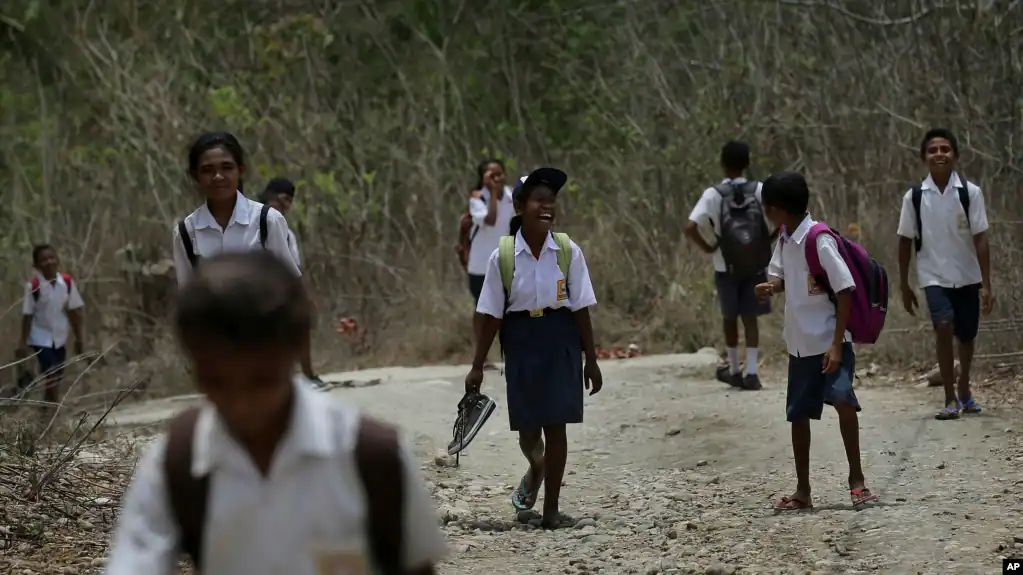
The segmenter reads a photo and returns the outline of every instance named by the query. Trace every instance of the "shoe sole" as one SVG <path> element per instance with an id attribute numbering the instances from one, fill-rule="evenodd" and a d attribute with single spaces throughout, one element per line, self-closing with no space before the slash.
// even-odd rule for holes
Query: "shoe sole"
<path id="1" fill-rule="evenodd" d="M 468 429 L 460 444 L 448 448 L 447 455 L 454 455 L 465 449 L 471 442 L 486 422 L 496 409 L 496 403 L 492 400 L 490 400 L 484 410 L 483 414 L 479 417 L 474 425 Z"/>

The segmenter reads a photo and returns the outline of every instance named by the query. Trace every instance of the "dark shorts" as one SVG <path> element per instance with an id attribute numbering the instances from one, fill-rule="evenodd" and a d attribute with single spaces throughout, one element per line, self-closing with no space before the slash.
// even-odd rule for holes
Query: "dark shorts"
<path id="1" fill-rule="evenodd" d="M 786 407 L 787 421 L 792 422 L 799 419 L 806 418 L 817 420 L 821 419 L 824 405 L 846 404 L 855 406 L 857 411 L 861 411 L 853 389 L 853 381 L 855 366 L 855 358 L 852 343 L 844 343 L 843 348 L 843 357 L 842 364 L 836 373 L 823 374 L 823 354 L 804 357 L 789 356 Z"/>
<path id="2" fill-rule="evenodd" d="M 923 288 L 934 327 L 942 323 L 952 323 L 955 337 L 962 343 L 970 343 L 975 339 L 979 329 L 980 313 L 980 285 L 976 284 L 955 288 L 947 288 L 939 286 L 930 286 Z"/>
<path id="3" fill-rule="evenodd" d="M 51 348 L 32 346 L 32 348 L 37 354 L 41 375 L 49 373 L 53 376 L 58 377 L 62 376 L 66 359 L 66 347 L 55 348 Z"/>
<path id="4" fill-rule="evenodd" d="M 468 277 L 469 290 L 473 297 L 475 302 L 478 303 L 484 283 L 485 275 L 477 275 L 469 274 Z"/>
<path id="5" fill-rule="evenodd" d="M 767 282 L 766 272 L 745 280 L 737 280 L 733 278 L 726 272 L 715 271 L 715 278 L 716 289 L 723 317 L 727 319 L 736 319 L 740 317 L 757 317 L 769 314 L 771 310 L 770 301 L 758 302 L 755 293 L 756 285 Z"/>

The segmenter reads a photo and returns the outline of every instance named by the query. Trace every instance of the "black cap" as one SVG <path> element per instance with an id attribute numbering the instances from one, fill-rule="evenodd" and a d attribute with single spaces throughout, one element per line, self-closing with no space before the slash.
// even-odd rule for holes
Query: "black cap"
<path id="1" fill-rule="evenodd" d="M 566 173 L 555 168 L 547 167 L 542 167 L 529 174 L 521 184 L 516 186 L 513 196 L 515 200 L 519 199 L 521 193 L 526 190 L 539 185 L 543 185 L 551 189 L 555 196 L 565 184 L 568 178 Z"/>
<path id="2" fill-rule="evenodd" d="M 295 186 L 289 179 L 282 177 L 272 178 L 267 184 L 265 191 L 274 194 L 282 194 L 294 197 L 295 193 Z"/>

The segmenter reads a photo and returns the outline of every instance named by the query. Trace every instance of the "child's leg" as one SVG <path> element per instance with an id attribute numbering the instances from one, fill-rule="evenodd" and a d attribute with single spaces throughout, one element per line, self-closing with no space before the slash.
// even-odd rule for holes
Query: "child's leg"
<path id="1" fill-rule="evenodd" d="M 527 460 L 529 467 L 525 477 L 524 486 L 526 492 L 531 493 L 535 491 L 544 477 L 545 471 L 545 447 L 541 429 L 519 431 L 519 440 L 520 450 Z"/>
<path id="2" fill-rule="evenodd" d="M 843 347 L 842 364 L 836 372 L 827 375 L 825 379 L 826 395 L 826 402 L 835 408 L 838 416 L 841 433 L 849 467 L 848 483 L 854 505 L 877 499 L 866 487 L 861 461 L 859 433 L 858 413 L 861 409 L 853 388 L 853 381 L 855 370 L 855 357 L 851 343 L 845 343 Z"/>
<path id="3" fill-rule="evenodd" d="M 741 373 L 740 365 L 738 319 L 740 314 L 738 285 L 726 272 L 715 272 L 715 284 L 723 319 L 722 323 L 729 364 L 729 373 L 724 375 L 735 375 Z"/>
<path id="4" fill-rule="evenodd" d="M 543 511 L 543 518 L 546 523 L 557 522 L 560 516 L 559 505 L 560 492 L 567 461 L 567 434 L 565 425 L 556 425 L 543 427 L 543 433 L 546 440 L 546 451 L 544 455 L 545 487 Z"/>
<path id="5" fill-rule="evenodd" d="M 958 399 L 963 404 L 968 404 L 972 398 L 972 391 L 970 387 L 970 374 L 974 352 L 974 342 L 979 329 L 980 313 L 979 286 L 968 286 L 955 290 L 954 298 L 954 317 L 953 324 L 954 336 L 959 342 L 959 350 L 960 372 L 958 382 Z"/>
<path id="6" fill-rule="evenodd" d="M 790 355 L 789 360 L 786 406 L 787 421 L 791 424 L 791 437 L 797 480 L 796 490 L 791 496 L 783 497 L 776 508 L 780 510 L 795 510 L 807 508 L 811 505 L 811 489 L 809 477 L 809 459 L 811 439 L 810 419 L 819 420 L 823 412 L 824 398 L 824 389 L 822 371 L 823 355 L 798 358 Z"/>
<path id="7" fill-rule="evenodd" d="M 958 414 L 958 403 L 955 390 L 953 329 L 954 315 L 954 308 L 947 289 L 939 286 L 929 286 L 924 290 L 935 333 L 937 359 L 945 393 L 945 417 L 953 417 Z"/>
<path id="8" fill-rule="evenodd" d="M 865 478 L 862 470 L 859 439 L 859 429 L 857 407 L 844 403 L 835 403 L 835 407 L 839 420 L 840 429 L 849 466 L 849 489 L 859 489 L 865 487 Z"/>

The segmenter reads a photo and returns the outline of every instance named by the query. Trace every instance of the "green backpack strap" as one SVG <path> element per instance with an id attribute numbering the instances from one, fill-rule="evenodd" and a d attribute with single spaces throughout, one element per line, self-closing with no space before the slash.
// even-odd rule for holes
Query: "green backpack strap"
<path id="1" fill-rule="evenodd" d="M 567 233 L 554 232 L 552 237 L 559 249 L 557 255 L 557 263 L 567 283 L 568 279 L 572 253 L 571 252 L 571 240 Z"/>
<path id="2" fill-rule="evenodd" d="M 509 294 L 511 287 L 514 270 L 515 250 L 515 236 L 502 236 L 499 241 L 498 254 L 498 263 L 505 294 Z"/>

